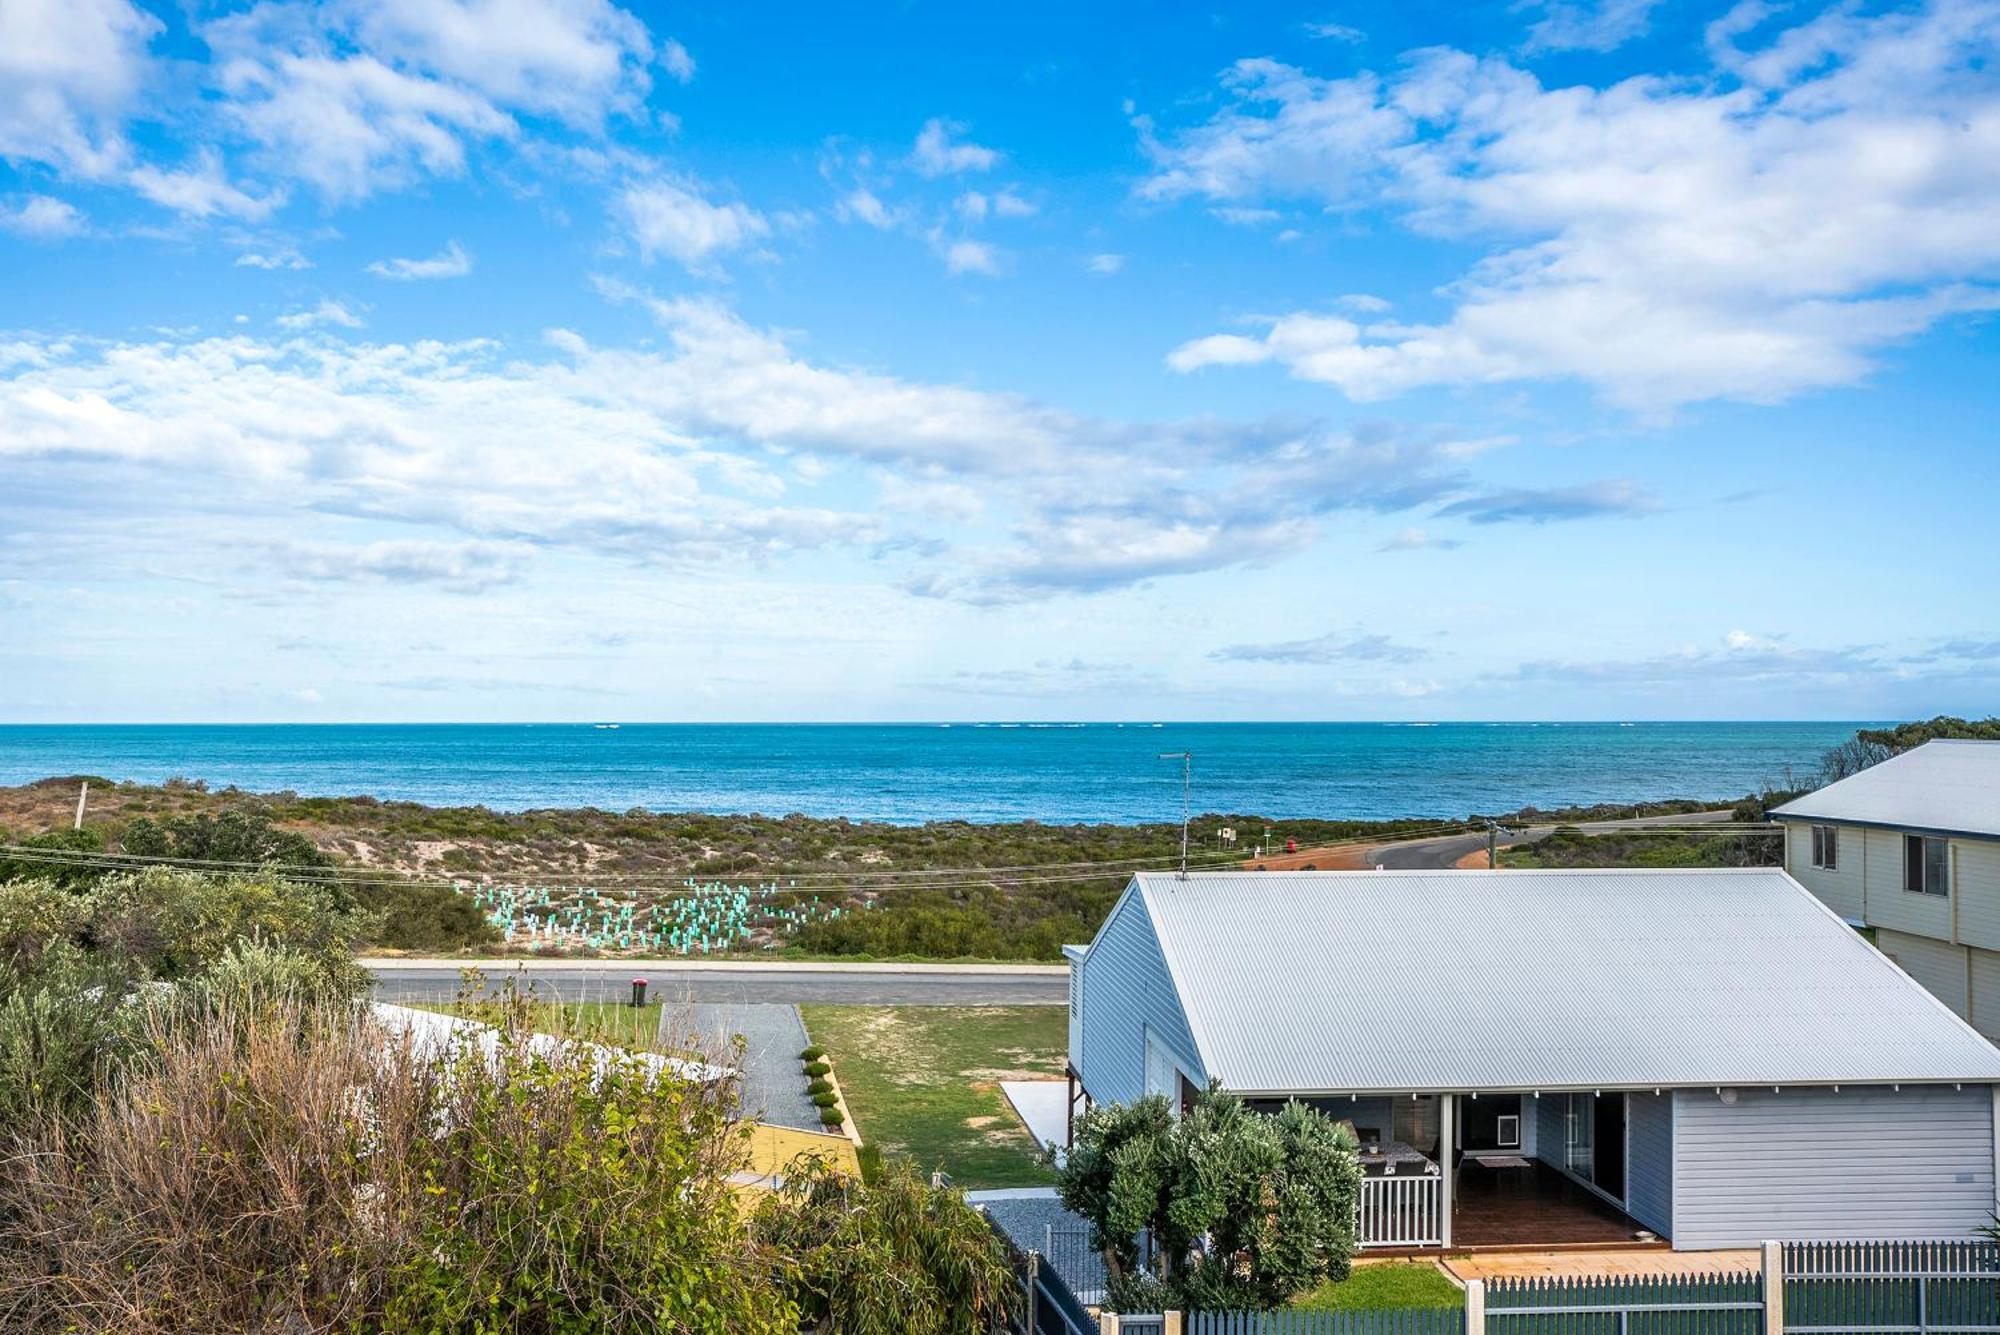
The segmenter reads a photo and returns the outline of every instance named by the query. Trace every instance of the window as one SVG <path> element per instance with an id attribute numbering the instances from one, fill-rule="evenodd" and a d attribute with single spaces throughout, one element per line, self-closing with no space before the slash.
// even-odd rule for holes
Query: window
<path id="1" fill-rule="evenodd" d="M 1949 842 L 1942 838 L 1913 835 L 1906 835 L 1905 840 L 1905 891 L 1940 896 L 1949 895 Z"/>
<path id="2" fill-rule="evenodd" d="M 1505 1114 L 1496 1118 L 1496 1142 L 1498 1147 L 1511 1149 L 1520 1148 L 1520 1117 L 1516 1114 Z"/>
<path id="3" fill-rule="evenodd" d="M 1816 869 L 1837 870 L 1838 838 L 1838 829 L 1832 826 L 1814 825 L 1811 829 L 1811 865 Z"/>

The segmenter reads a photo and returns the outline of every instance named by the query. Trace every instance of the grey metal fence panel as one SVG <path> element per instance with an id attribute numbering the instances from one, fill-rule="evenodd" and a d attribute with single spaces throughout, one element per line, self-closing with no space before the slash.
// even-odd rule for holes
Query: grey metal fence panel
<path id="1" fill-rule="evenodd" d="M 1788 1335 L 2000 1335 L 2000 1242 L 1943 1240 L 1939 1241 L 1790 1243 L 1785 1245 L 1785 1322 Z"/>
<path id="2" fill-rule="evenodd" d="M 1494 1281 L 1487 1285 L 1486 1316 L 1489 1335 L 1761 1335 L 1763 1320 L 1762 1279 L 1757 1273 L 1720 1273 L 1700 1275 L 1637 1277 L 1555 1277 Z"/>
<path id="3" fill-rule="evenodd" d="M 1464 1311 L 1459 1308 L 1405 1308 L 1374 1310 L 1333 1310 L 1287 1309 L 1265 1312 L 1196 1312 L 1187 1314 L 1184 1329 L 1188 1335 L 1464 1335 Z"/>

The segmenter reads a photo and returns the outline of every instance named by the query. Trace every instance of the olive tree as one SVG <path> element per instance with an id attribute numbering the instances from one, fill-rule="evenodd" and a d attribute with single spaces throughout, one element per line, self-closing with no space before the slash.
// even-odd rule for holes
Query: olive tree
<path id="1" fill-rule="evenodd" d="M 1210 1089 L 1180 1118 L 1160 1095 L 1092 1109 L 1081 1118 L 1056 1188 L 1064 1206 L 1091 1222 L 1094 1243 L 1105 1255 L 1111 1304 L 1126 1311 L 1169 1305 L 1198 1310 L 1275 1307 L 1322 1283 L 1346 1278 L 1356 1244 L 1355 1209 L 1361 1174 L 1352 1133 L 1314 1108 L 1292 1101 L 1273 1116 L 1251 1111 L 1236 1097 Z M 1150 1257 L 1141 1253 L 1140 1235 L 1150 1239 Z"/>

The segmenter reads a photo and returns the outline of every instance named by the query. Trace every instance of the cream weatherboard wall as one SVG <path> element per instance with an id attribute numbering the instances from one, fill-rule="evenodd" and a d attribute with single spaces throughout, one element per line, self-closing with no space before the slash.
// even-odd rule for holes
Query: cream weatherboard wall
<path id="1" fill-rule="evenodd" d="M 1904 835 L 1901 831 L 1855 826 L 1838 826 L 1836 867 L 1831 870 L 1812 866 L 1812 821 L 1795 820 L 1786 822 L 1785 862 L 1791 875 L 1841 916 L 1873 929 L 1877 948 L 1988 1038 L 2000 1043 L 2000 842 L 1984 839 L 1950 838 L 1950 894 L 1944 895 L 1913 893 L 1904 888 Z"/>
<path id="2" fill-rule="evenodd" d="M 1786 830 L 1786 864 L 1793 877 L 1845 918 L 1858 922 L 1864 920 L 1863 843 L 1860 829 L 1838 829 L 1838 851 L 1834 870 L 1812 866 L 1813 825 L 1806 823 L 1788 823 Z"/>

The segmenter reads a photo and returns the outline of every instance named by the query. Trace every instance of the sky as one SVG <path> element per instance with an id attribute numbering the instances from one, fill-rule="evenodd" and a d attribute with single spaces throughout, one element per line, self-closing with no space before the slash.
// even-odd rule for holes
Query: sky
<path id="1" fill-rule="evenodd" d="M 1903 6 L 1569 0 L 1275 5 L 615 5 L 606 0 L 0 0 L 0 718 L 8 721 L 1880 718 L 1999 712 L 2000 0 Z"/>

